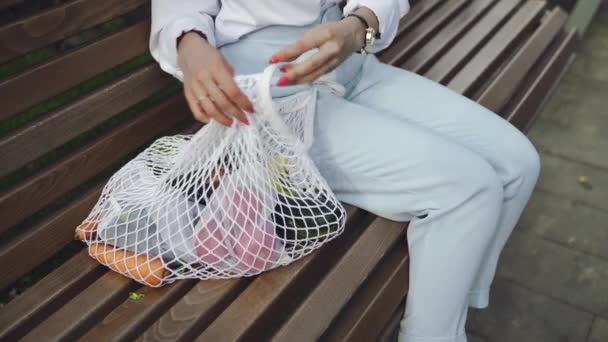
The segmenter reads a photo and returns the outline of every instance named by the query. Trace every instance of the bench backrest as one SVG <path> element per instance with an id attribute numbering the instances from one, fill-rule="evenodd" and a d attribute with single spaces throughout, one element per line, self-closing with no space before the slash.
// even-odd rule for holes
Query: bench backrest
<path id="1" fill-rule="evenodd" d="M 157 137 L 189 121 L 187 106 L 180 95 L 179 83 L 160 71 L 148 53 L 149 17 L 149 0 L 78 0 L 57 2 L 9 0 L 0 2 L 0 18 L 4 23 L 0 27 L 0 183 L 0 289 L 5 288 L 52 256 L 62 251 L 70 255 L 83 246 L 77 244 L 66 246 L 72 241 L 74 227 L 80 223 L 95 202 L 106 179 L 121 165 Z"/>

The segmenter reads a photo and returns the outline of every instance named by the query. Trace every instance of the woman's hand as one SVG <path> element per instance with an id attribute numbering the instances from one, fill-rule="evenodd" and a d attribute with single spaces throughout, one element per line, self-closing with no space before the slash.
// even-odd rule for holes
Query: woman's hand
<path id="1" fill-rule="evenodd" d="M 318 48 L 319 52 L 299 63 L 285 65 L 280 69 L 284 73 L 276 85 L 280 86 L 302 84 L 314 81 L 324 74 L 330 72 L 344 61 L 354 52 L 362 48 L 365 37 L 365 27 L 359 19 L 352 17 L 347 17 L 339 21 L 320 24 L 308 31 L 296 42 L 273 55 L 269 63 L 291 62 L 307 51 Z"/>
<path id="2" fill-rule="evenodd" d="M 202 37 L 195 33 L 186 33 L 179 43 L 178 50 L 178 63 L 184 74 L 184 93 L 190 108 L 197 120 L 206 123 L 211 119 L 215 119 L 219 122 L 227 126 L 231 125 L 233 121 L 232 117 L 236 118 L 246 124 L 250 124 L 243 111 L 253 112 L 253 107 L 249 99 L 242 92 L 233 79 L 234 72 L 231 66 L 224 58 L 218 50 L 207 43 Z"/>

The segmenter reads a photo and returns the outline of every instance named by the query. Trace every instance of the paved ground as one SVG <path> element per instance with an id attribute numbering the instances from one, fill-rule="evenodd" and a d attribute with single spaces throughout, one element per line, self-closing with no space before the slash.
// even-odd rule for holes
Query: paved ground
<path id="1" fill-rule="evenodd" d="M 470 310 L 469 319 L 470 342 L 608 342 L 608 6 L 605 5 L 591 27 L 580 47 L 577 59 L 552 99 L 531 131 L 530 137 L 540 151 L 543 162 L 543 170 L 538 187 L 525 214 L 503 253 L 492 296 L 491 308 L 481 311 Z M 580 176 L 588 177 L 588 182 L 580 182 Z"/>

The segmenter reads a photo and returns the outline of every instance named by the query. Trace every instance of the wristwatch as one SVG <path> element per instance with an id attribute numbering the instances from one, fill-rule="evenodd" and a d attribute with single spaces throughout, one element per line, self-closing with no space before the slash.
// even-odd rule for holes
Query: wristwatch
<path id="1" fill-rule="evenodd" d="M 370 26 L 365 18 L 357 14 L 351 13 L 345 17 L 354 17 L 360 20 L 366 28 L 365 31 L 365 39 L 364 44 L 361 50 L 361 54 L 366 54 L 369 52 L 369 48 L 374 44 L 376 40 L 381 38 L 380 32 L 377 32 L 374 28 Z"/>

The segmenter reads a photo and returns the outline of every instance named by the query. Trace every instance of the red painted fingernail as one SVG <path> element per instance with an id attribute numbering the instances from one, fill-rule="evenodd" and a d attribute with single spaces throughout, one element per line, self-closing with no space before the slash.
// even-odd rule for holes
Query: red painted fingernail
<path id="1" fill-rule="evenodd" d="M 280 71 L 284 73 L 285 72 L 287 71 L 287 68 L 283 66 L 284 67 L 280 67 Z"/>
<path id="2" fill-rule="evenodd" d="M 254 109 L 253 106 L 249 106 L 246 110 L 250 113 L 254 113 Z"/>
<path id="3" fill-rule="evenodd" d="M 250 123 L 246 117 L 243 121 L 244 124 L 248 126 L 250 125 Z"/>
<path id="4" fill-rule="evenodd" d="M 287 85 L 289 81 L 288 77 L 284 76 L 282 76 L 278 81 L 276 85 L 279 86 L 283 86 Z"/>
<path id="5" fill-rule="evenodd" d="M 273 56 L 272 56 L 269 61 L 269 64 L 274 64 L 280 61 L 279 60 L 277 57 Z"/>

